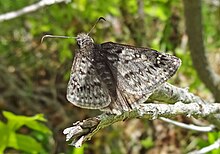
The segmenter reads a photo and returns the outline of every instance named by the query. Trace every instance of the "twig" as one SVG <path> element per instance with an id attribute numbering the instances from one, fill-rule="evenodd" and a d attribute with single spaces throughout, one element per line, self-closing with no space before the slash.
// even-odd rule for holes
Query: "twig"
<path id="1" fill-rule="evenodd" d="M 188 93 L 188 88 L 180 88 L 172 85 L 168 83 L 164 83 L 166 84 L 161 85 L 161 87 L 160 87 L 150 96 L 149 101 L 156 101 L 168 103 L 170 104 L 178 102 L 182 102 L 186 104 L 194 102 L 201 104 L 205 103 L 206 102 L 199 97 L 193 94 L 189 92 Z"/>
<path id="2" fill-rule="evenodd" d="M 208 132 L 213 131 L 214 127 L 215 129 L 214 125 L 206 126 L 198 126 L 191 124 L 187 124 L 180 122 L 169 119 L 168 118 L 160 117 L 159 119 L 163 120 L 164 121 L 172 124 L 183 128 L 197 131 L 204 132 Z"/>
<path id="3" fill-rule="evenodd" d="M 183 115 L 198 117 L 198 116 L 202 117 L 206 117 L 220 113 L 220 103 L 208 103 L 190 93 L 185 89 L 178 88 L 173 86 L 169 84 L 165 84 L 152 94 L 158 95 L 163 96 L 159 99 L 164 98 L 165 102 L 169 100 L 167 96 L 171 96 L 170 101 L 175 100 L 183 100 L 173 104 L 156 104 L 154 103 L 142 104 L 135 109 L 129 112 L 125 112 L 120 115 L 113 115 L 103 114 L 96 117 L 91 118 L 84 120 L 81 122 L 77 122 L 72 125 L 74 127 L 66 128 L 63 133 L 66 134 L 66 139 L 68 142 L 71 138 L 73 140 L 71 145 L 78 147 L 82 145 L 82 143 L 88 140 L 96 133 L 101 129 L 110 125 L 116 122 L 125 120 L 129 118 L 136 118 L 155 119 L 159 117 L 170 117 L 182 114 Z M 178 91 L 181 91 L 178 96 L 176 95 Z M 183 102 L 187 102 L 189 104 L 184 104 Z M 156 96 L 152 96 L 151 99 L 155 97 Z"/>
<path id="4" fill-rule="evenodd" d="M 45 6 L 50 5 L 57 3 L 66 2 L 66 3 L 70 1 L 68 0 L 43 0 L 39 1 L 39 2 L 25 7 L 19 10 L 15 11 L 14 11 L 0 15 L 0 22 L 8 20 L 21 16 L 21 15 L 35 11 Z"/>
<path id="5" fill-rule="evenodd" d="M 202 150 L 194 151 L 187 154 L 204 154 L 209 152 L 215 149 L 216 149 L 220 148 L 220 139 L 219 139 L 212 144 L 208 146 L 201 149 Z"/>

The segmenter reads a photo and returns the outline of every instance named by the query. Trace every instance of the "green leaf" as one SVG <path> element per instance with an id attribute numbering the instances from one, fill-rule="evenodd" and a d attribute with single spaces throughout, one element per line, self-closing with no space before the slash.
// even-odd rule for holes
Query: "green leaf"
<path id="1" fill-rule="evenodd" d="M 31 118 L 35 119 L 33 120 L 40 120 L 38 121 L 46 122 L 48 120 L 46 119 L 45 119 L 43 114 L 37 114 Z"/>
<path id="2" fill-rule="evenodd" d="M 20 150 L 31 153 L 46 153 L 40 143 L 39 143 L 33 138 L 29 136 L 20 134 L 12 133 L 11 134 L 9 140 L 8 147 L 14 148 L 18 150 Z"/>
<path id="3" fill-rule="evenodd" d="M 0 153 L 3 153 L 6 148 L 8 143 L 8 139 L 9 133 L 7 125 L 4 124 L 4 123 L 0 121 Z"/>
<path id="4" fill-rule="evenodd" d="M 31 121 L 25 124 L 25 125 L 30 128 L 34 130 L 36 130 L 45 134 L 52 134 L 51 130 L 45 125 L 39 122 L 35 121 Z"/>
<path id="5" fill-rule="evenodd" d="M 43 152 L 45 153 L 43 148 L 40 143 L 36 141 L 33 137 L 27 135 L 17 134 L 16 131 L 18 129 L 23 125 L 25 125 L 30 128 L 38 131 L 45 134 L 52 134 L 52 133 L 47 126 L 40 122 L 42 121 L 46 121 L 46 120 L 43 116 L 43 114 L 38 114 L 34 116 L 30 117 L 22 116 L 18 116 L 10 112 L 4 111 L 3 114 L 7 119 L 8 120 L 7 124 L 5 124 L 0 121 L 0 138 L 1 136 L 0 143 L 0 153 L 3 153 L 6 148 L 9 147 L 24 151 L 31 153 L 36 153 Z"/>
<path id="6" fill-rule="evenodd" d="M 38 128 L 36 128 L 38 131 L 39 126 L 41 128 L 45 128 L 45 126 L 41 126 L 43 125 L 35 120 L 43 121 L 47 121 L 46 120 L 43 116 L 43 114 L 38 114 L 34 116 L 30 117 L 22 116 L 19 115 L 19 116 L 12 113 L 11 112 L 3 111 L 3 115 L 7 118 L 8 122 L 7 124 L 8 124 L 9 129 L 13 130 L 17 130 L 18 129 L 22 126 L 25 125 L 33 129 L 35 128 L 30 126 L 32 125 L 30 124 L 32 124 Z M 48 132 L 48 130 L 45 131 Z M 38 123 L 40 124 L 37 124 Z"/>
<path id="7" fill-rule="evenodd" d="M 7 111 L 3 111 L 3 115 L 9 120 L 16 120 L 16 122 L 19 118 L 20 121 L 24 121 L 24 122 L 32 120 L 47 121 L 44 117 L 43 114 L 38 114 L 34 116 L 30 117 L 24 116 L 16 115 L 12 113 Z"/>
<path id="8" fill-rule="evenodd" d="M 18 119 L 16 115 L 10 112 L 4 111 L 3 112 L 4 117 L 6 117 L 8 121 L 7 124 L 9 129 L 14 130 L 15 130 L 19 129 L 22 125 L 22 122 L 21 124 L 20 119 Z"/>

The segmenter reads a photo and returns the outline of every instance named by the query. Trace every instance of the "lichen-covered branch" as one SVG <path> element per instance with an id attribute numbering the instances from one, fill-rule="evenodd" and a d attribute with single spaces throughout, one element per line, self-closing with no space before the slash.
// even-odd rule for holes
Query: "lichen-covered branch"
<path id="1" fill-rule="evenodd" d="M 149 101 L 156 101 L 168 103 L 170 104 L 181 101 L 182 102 L 187 104 L 188 103 L 196 102 L 197 103 L 204 103 L 204 102 L 200 97 L 196 96 L 193 94 L 189 92 L 188 93 L 188 88 L 180 88 L 172 85 L 168 83 L 166 83 L 162 85 L 150 96 Z"/>
<path id="2" fill-rule="evenodd" d="M 220 113 L 220 104 L 216 103 L 209 103 L 190 93 L 186 89 L 182 89 L 166 83 L 160 87 L 154 92 L 150 98 L 158 101 L 168 102 L 170 101 L 172 103 L 176 101 L 176 103 L 172 104 L 159 104 L 153 103 L 141 104 L 135 109 L 131 111 L 122 113 L 121 115 L 104 114 L 78 122 L 74 123 L 73 126 L 64 130 L 64 134 L 66 134 L 66 141 L 72 140 L 71 146 L 72 145 L 76 147 L 81 147 L 82 143 L 88 140 L 96 133 L 101 129 L 113 124 L 119 121 L 123 121 L 130 118 L 138 118 L 151 119 L 155 119 L 159 117 L 173 117 L 177 115 L 182 115 L 198 117 L 207 117 L 211 116 L 213 118 Z M 216 119 L 217 123 L 216 123 L 220 128 L 220 122 Z M 156 96 L 161 96 L 159 97 Z"/>

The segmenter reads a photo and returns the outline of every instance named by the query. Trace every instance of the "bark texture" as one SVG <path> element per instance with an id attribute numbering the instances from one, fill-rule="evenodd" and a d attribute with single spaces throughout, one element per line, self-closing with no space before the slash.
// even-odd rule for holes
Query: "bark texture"
<path id="1" fill-rule="evenodd" d="M 185 89 L 179 88 L 167 83 L 166 83 L 161 86 L 151 95 L 150 100 L 159 101 L 170 103 L 174 104 L 158 104 L 154 103 L 142 104 L 135 109 L 131 111 L 125 112 L 119 115 L 108 114 L 104 113 L 98 116 L 87 119 L 80 121 L 75 122 L 72 127 L 66 128 L 63 132 L 66 136 L 66 141 L 72 141 L 70 145 L 72 145 L 76 147 L 80 147 L 85 141 L 90 140 L 93 135 L 94 135 L 100 130 L 117 122 L 132 118 L 155 119 L 162 117 L 173 117 L 179 115 L 185 115 L 188 117 L 202 117 L 207 119 L 210 123 L 214 124 L 216 129 L 220 129 L 220 120 L 219 116 L 220 112 L 220 103 L 210 103 L 203 100 L 197 96 L 189 92 Z"/>
<path id="2" fill-rule="evenodd" d="M 185 23 L 186 27 L 186 32 L 188 36 L 189 44 L 190 51 L 193 64 L 197 72 L 199 77 L 201 80 L 205 85 L 212 93 L 214 97 L 216 102 L 220 102 L 220 77 L 214 72 L 210 66 L 207 58 L 203 41 L 203 28 L 202 24 L 201 5 L 202 0 L 183 0 L 184 6 Z"/>

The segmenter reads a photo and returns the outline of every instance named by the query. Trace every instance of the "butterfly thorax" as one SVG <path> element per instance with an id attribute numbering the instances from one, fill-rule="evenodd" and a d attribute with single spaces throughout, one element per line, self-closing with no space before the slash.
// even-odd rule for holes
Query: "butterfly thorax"
<path id="1" fill-rule="evenodd" d="M 93 39 L 91 37 L 84 33 L 81 33 L 77 35 L 76 40 L 78 45 L 80 49 L 86 48 L 90 48 L 93 47 L 94 43 Z"/>

